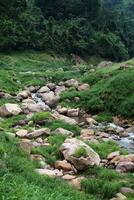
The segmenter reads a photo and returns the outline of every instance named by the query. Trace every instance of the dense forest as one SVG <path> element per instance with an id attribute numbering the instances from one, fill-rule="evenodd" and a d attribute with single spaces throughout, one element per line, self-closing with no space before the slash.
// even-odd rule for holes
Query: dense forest
<path id="1" fill-rule="evenodd" d="M 113 60 L 124 60 L 134 56 L 134 2 L 130 0 L 127 1 L 119 0 L 51 0 L 0 0 L 0 51 L 21 50 L 26 49 L 30 49 L 52 51 L 59 53 L 69 54 L 74 53 L 82 56 L 89 55 L 94 55 Z"/>

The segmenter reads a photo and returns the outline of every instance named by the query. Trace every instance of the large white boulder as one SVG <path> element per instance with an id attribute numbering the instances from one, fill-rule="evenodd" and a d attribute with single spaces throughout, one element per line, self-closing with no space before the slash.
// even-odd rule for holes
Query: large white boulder
<path id="1" fill-rule="evenodd" d="M 99 156 L 93 149 L 83 142 L 82 141 L 75 138 L 71 138 L 73 139 L 66 139 L 64 143 L 62 145 L 60 149 L 64 157 L 68 162 L 72 163 L 77 170 L 83 170 L 90 166 L 99 165 L 100 161 L 100 157 Z M 81 149 L 85 149 L 86 155 L 81 155 L 80 157 L 76 157 L 76 152 Z"/>

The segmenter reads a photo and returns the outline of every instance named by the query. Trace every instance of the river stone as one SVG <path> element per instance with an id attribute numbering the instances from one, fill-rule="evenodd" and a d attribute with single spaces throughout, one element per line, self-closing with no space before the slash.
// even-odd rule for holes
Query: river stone
<path id="1" fill-rule="evenodd" d="M 25 99 L 29 97 L 30 96 L 30 92 L 27 90 L 26 90 L 19 92 L 17 95 L 17 97 L 20 99 Z"/>
<path id="2" fill-rule="evenodd" d="M 50 92 L 50 89 L 46 86 L 41 87 L 37 92 L 40 93 L 45 93 Z"/>
<path id="3" fill-rule="evenodd" d="M 65 86 L 56 86 L 55 92 L 56 96 L 58 96 L 63 92 L 67 89 L 66 88 Z"/>
<path id="4" fill-rule="evenodd" d="M 48 128 L 41 128 L 43 129 L 36 130 L 32 132 L 27 134 L 27 138 L 31 139 L 34 138 L 40 137 L 41 136 L 45 136 L 43 135 L 48 136 L 50 135 L 50 129 Z"/>
<path id="5" fill-rule="evenodd" d="M 67 114 L 68 108 L 64 107 L 57 107 L 57 110 L 59 113 L 64 115 Z"/>
<path id="6" fill-rule="evenodd" d="M 74 133 L 63 128 L 57 128 L 54 132 L 54 134 L 59 135 L 69 136 L 73 136 L 74 134 Z"/>
<path id="7" fill-rule="evenodd" d="M 108 153 L 107 159 L 110 160 L 111 160 L 116 157 L 120 155 L 120 152 L 118 151 L 114 152 L 113 152 L 109 154 Z"/>
<path id="8" fill-rule="evenodd" d="M 71 139 L 66 139 L 64 143 L 62 145 L 60 149 L 61 152 L 66 160 L 73 164 L 76 169 L 79 170 L 83 170 L 89 167 L 90 166 L 99 165 L 100 161 L 100 158 L 98 154 L 90 147 L 80 140 L 76 139 L 77 138 L 73 138 Z M 77 149 L 80 149 L 78 148 L 83 148 L 85 149 L 87 153 L 86 157 L 81 156 L 80 158 L 76 158 L 74 155 Z"/>
<path id="9" fill-rule="evenodd" d="M 41 175 L 50 176 L 51 177 L 58 176 L 60 176 L 58 177 L 63 176 L 62 172 L 58 170 L 48 169 L 35 169 L 35 173 L 36 172 Z"/>
<path id="10" fill-rule="evenodd" d="M 56 87 L 56 84 L 54 83 L 49 83 L 46 85 L 50 90 L 54 91 Z"/>
<path id="11" fill-rule="evenodd" d="M 43 94 L 42 93 L 42 98 L 48 106 L 53 107 L 55 107 L 58 102 L 59 98 L 59 97 L 56 96 L 52 90 L 51 92 L 50 92 Z"/>
<path id="12" fill-rule="evenodd" d="M 24 113 L 28 114 L 29 113 L 39 112 L 44 111 L 50 111 L 51 110 L 49 106 L 44 103 L 36 103 L 30 102 L 32 103 L 22 103 L 21 107 Z"/>
<path id="13" fill-rule="evenodd" d="M 0 117 L 8 117 L 13 115 L 17 115 L 21 113 L 22 111 L 20 107 L 18 106 L 20 105 L 8 103 L 3 105 L 0 107 Z"/>
<path id="14" fill-rule="evenodd" d="M 52 113 L 52 117 L 56 120 L 61 120 L 65 122 L 66 123 L 71 124 L 69 125 L 74 125 L 78 124 L 76 120 L 66 116 L 62 115 L 55 111 L 56 112 Z"/>

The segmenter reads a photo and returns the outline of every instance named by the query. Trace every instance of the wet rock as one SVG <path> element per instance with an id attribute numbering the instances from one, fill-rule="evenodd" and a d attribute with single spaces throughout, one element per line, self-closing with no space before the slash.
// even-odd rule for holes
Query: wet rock
<path id="1" fill-rule="evenodd" d="M 67 130 L 63 128 L 57 128 L 54 132 L 54 134 L 58 135 L 71 136 L 71 137 L 75 134 L 73 133 L 72 132 Z"/>
<path id="2" fill-rule="evenodd" d="M 46 128 L 41 128 L 43 129 L 36 130 L 32 132 L 27 134 L 27 138 L 32 139 L 32 138 L 36 138 L 42 136 L 49 136 L 50 134 L 50 129 Z"/>
<path id="3" fill-rule="evenodd" d="M 8 117 L 13 115 L 17 115 L 21 113 L 22 111 L 20 107 L 18 106 L 20 105 L 8 103 L 3 105 L 0 107 L 0 117 Z"/>
<path id="4" fill-rule="evenodd" d="M 60 147 L 61 152 L 66 160 L 73 164 L 76 169 L 79 170 L 83 170 L 90 166 L 97 165 L 99 165 L 100 161 L 100 158 L 98 154 L 90 147 L 80 140 L 76 139 L 77 138 L 74 138 L 70 139 L 66 139 L 64 143 L 62 144 L 61 149 Z M 74 156 L 76 151 L 81 148 L 86 150 L 86 155 L 82 156 L 78 157 L 80 158 Z"/>

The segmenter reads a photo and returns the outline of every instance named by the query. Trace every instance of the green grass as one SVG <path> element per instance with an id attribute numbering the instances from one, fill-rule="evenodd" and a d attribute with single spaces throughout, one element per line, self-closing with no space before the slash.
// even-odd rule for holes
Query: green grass
<path id="1" fill-rule="evenodd" d="M 37 154 L 39 154 L 45 157 L 47 163 L 51 165 L 55 165 L 54 164 L 56 160 L 60 160 L 61 158 L 60 147 L 66 138 L 65 136 L 60 135 L 56 136 L 58 135 L 52 135 L 54 136 L 50 136 L 48 139 L 48 140 L 50 144 L 50 146 L 46 147 L 37 147 L 33 148 L 32 153 Z"/>
<path id="2" fill-rule="evenodd" d="M 61 180 L 37 175 L 38 174 L 34 173 L 35 164 L 30 161 L 29 162 L 28 155 L 23 152 L 19 149 L 18 142 L 17 140 L 14 140 L 8 137 L 4 134 L 0 134 L 0 163 L 4 163 L 0 165 L 0 198 L 3 200 L 38 200 L 63 200 L 63 198 L 66 200 L 86 200 L 88 199 L 95 200 L 95 198 L 91 196 L 91 197 L 83 193 L 76 190 L 70 186 L 66 184 Z"/>
<path id="3" fill-rule="evenodd" d="M 37 123 L 41 121 L 48 120 L 49 120 L 49 119 L 51 115 L 49 112 L 40 112 L 36 113 L 33 115 L 31 120 L 35 123 Z"/>
<path id="4" fill-rule="evenodd" d="M 117 151 L 120 151 L 121 154 L 127 154 L 127 150 L 121 148 L 117 143 L 118 142 L 113 141 L 109 141 L 107 142 L 100 142 L 100 144 L 90 143 L 92 142 L 87 142 L 87 145 L 88 143 L 91 148 L 92 148 L 100 155 L 101 159 L 106 159 L 109 153 Z"/>
<path id="5" fill-rule="evenodd" d="M 78 92 L 79 91 L 73 90 L 69 90 L 65 92 L 61 95 L 61 101 L 62 105 L 67 104 L 71 105 L 72 102 L 74 102 L 73 106 L 78 107 L 84 108 L 86 111 L 95 114 L 102 113 L 108 113 L 111 115 L 121 115 L 125 117 L 128 117 L 133 118 L 134 116 L 134 94 L 133 90 L 134 86 L 134 61 L 132 60 L 131 59 L 130 63 L 133 67 L 131 69 L 121 70 L 119 68 L 120 64 L 115 64 L 111 67 L 107 68 L 98 69 L 94 72 L 90 73 L 87 72 L 85 76 L 83 76 L 82 81 L 91 85 L 91 88 L 87 90 Z M 74 101 L 74 97 L 77 97 L 76 96 L 80 98 L 80 101 L 76 102 Z M 69 99 L 70 100 L 70 104 L 65 100 Z"/>
<path id="6" fill-rule="evenodd" d="M 77 158 L 83 157 L 86 157 L 87 156 L 87 152 L 85 148 L 83 147 L 78 148 L 76 149 L 74 154 L 72 155 Z"/>

